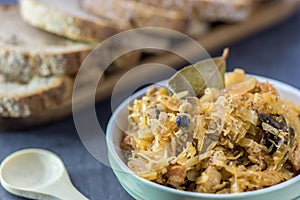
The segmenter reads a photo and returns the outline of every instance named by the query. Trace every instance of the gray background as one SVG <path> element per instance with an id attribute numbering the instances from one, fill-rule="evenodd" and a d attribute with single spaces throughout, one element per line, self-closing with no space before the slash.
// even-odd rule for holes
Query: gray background
<path id="1" fill-rule="evenodd" d="M 0 159 L 1 161 L 9 154 L 20 149 L 27 148 L 42 148 L 50 150 L 59 155 L 63 160 L 74 184 L 80 191 L 92 200 L 97 200 L 104 199 L 111 200 L 124 199 L 132 199 L 119 184 L 111 169 L 101 164 L 92 157 L 83 146 L 77 134 L 71 117 L 68 118 L 54 124 L 33 129 L 29 131 L 17 132 L 0 132 Z M 300 10 L 298 13 L 284 22 L 274 27 L 234 44 L 227 44 L 230 48 L 230 56 L 228 60 L 228 71 L 236 67 L 242 67 L 249 73 L 261 75 L 279 80 L 300 88 Z M 96 107 L 100 124 L 105 128 L 110 116 L 110 99 L 98 103 Z M 0 199 L 9 200 L 24 199 L 8 194 L 0 185 Z M 0 3 L 14 2 L 16 1 L 0 0 Z M 221 50 L 212 54 L 217 55 L 221 54 Z"/>

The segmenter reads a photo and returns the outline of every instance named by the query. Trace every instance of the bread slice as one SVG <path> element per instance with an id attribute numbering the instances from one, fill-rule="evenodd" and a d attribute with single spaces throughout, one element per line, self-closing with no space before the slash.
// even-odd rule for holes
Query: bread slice
<path id="1" fill-rule="evenodd" d="M 235 22 L 244 20 L 250 13 L 252 6 L 253 0 L 136 0 L 151 5 L 152 5 L 168 9 L 182 10 L 188 13 L 195 12 L 197 16 L 204 20 L 210 21 L 211 22 L 216 21 L 231 22 Z"/>
<path id="2" fill-rule="evenodd" d="M 9 5 L 5 6 L 0 6 L 0 73 L 4 75 L 8 80 L 26 82 L 30 80 L 33 76 L 68 75 L 72 75 L 76 73 L 82 61 L 89 52 L 93 49 L 94 45 L 76 42 L 59 37 L 34 28 L 22 21 L 18 13 L 18 6 L 14 5 Z"/>
<path id="3" fill-rule="evenodd" d="M 42 29 L 52 33 L 72 39 L 80 41 L 91 42 L 98 42 L 103 40 L 127 28 L 113 22 L 109 20 L 89 14 L 85 12 L 81 9 L 79 4 L 79 0 L 20 0 L 20 10 L 22 18 L 31 25 Z"/>
<path id="4" fill-rule="evenodd" d="M 133 0 L 82 0 L 82 7 L 94 14 L 98 16 L 102 16 L 111 19 L 115 21 L 123 22 L 129 26 L 138 27 L 147 27 L 147 26 L 168 28 L 179 31 L 184 32 L 188 24 L 188 18 L 186 13 L 173 10 L 164 9 L 146 4 Z"/>
<path id="5" fill-rule="evenodd" d="M 24 83 L 28 82 L 32 77 L 37 76 L 68 75 L 72 76 L 76 74 L 82 62 L 90 52 L 97 45 L 77 42 L 51 34 L 33 27 L 24 22 L 19 15 L 19 7 L 16 5 L 6 5 L 4 6 L 0 6 L 0 73 L 3 74 L 8 81 L 16 81 Z M 117 60 L 113 65 L 119 68 L 128 68 L 136 65 L 140 58 L 140 52 L 134 52 Z M 107 49 L 107 53 L 110 53 L 111 49 Z M 98 59 L 102 59 L 101 55 Z"/>
<path id="6" fill-rule="evenodd" d="M 0 83 L 0 117 L 25 118 L 30 116 L 36 113 L 43 112 L 49 109 L 55 108 L 71 97 L 72 88 L 73 82 L 71 78 L 65 77 L 53 77 L 46 78 L 36 77 L 26 84 L 22 84 L 18 83 L 4 81 L 2 76 Z"/>
<path id="7" fill-rule="evenodd" d="M 212 22 L 216 21 L 229 22 L 239 22 L 245 20 L 249 15 L 252 9 L 253 1 L 251 0 L 194 0 L 193 4 L 193 8 L 197 16 L 208 21 Z"/>

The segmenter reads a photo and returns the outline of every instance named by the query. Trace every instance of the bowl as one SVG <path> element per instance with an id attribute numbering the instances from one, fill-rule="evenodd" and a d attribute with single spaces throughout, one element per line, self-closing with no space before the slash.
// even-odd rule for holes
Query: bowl
<path id="1" fill-rule="evenodd" d="M 159 200 L 206 200 L 216 199 L 229 200 L 237 199 L 242 200 L 248 200 L 252 199 L 259 200 L 264 200 L 268 199 L 277 200 L 289 200 L 297 198 L 300 194 L 300 175 L 282 183 L 263 189 L 253 191 L 234 194 L 211 194 L 182 191 L 157 184 L 139 177 L 135 173 L 129 169 L 124 161 L 124 156 L 121 149 L 119 147 L 123 134 L 122 130 L 126 130 L 127 126 L 127 117 L 128 113 L 127 108 L 129 102 L 133 99 L 140 97 L 146 93 L 147 88 L 145 88 L 123 102 L 115 111 L 108 124 L 106 135 L 107 139 L 108 153 L 109 160 L 112 168 L 121 185 L 133 198 L 137 199 L 152 200 L 152 199 Z M 282 99 L 288 99 L 295 103 L 300 101 L 300 91 L 297 89 L 291 86 L 281 82 L 267 78 L 253 75 L 247 75 L 257 78 L 259 81 L 264 82 L 269 81 L 278 91 Z M 158 84 L 166 85 L 167 81 L 163 81 Z"/>

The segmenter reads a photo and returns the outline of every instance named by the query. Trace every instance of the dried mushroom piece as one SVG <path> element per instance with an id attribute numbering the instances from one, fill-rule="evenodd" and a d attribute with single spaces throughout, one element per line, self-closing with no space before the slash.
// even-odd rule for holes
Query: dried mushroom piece
<path id="1" fill-rule="evenodd" d="M 258 113 L 259 119 L 261 123 L 259 127 L 263 132 L 264 134 L 261 143 L 269 149 L 269 154 L 273 155 L 273 158 L 275 162 L 275 165 L 276 169 L 279 165 L 281 166 L 287 158 L 293 144 L 293 140 L 295 136 L 294 130 L 292 127 L 288 126 L 285 118 L 281 115 L 275 114 L 277 115 L 273 115 Z"/>

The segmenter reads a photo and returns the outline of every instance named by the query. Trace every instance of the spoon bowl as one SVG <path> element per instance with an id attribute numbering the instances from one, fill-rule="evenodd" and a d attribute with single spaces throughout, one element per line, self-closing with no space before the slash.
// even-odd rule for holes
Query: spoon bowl
<path id="1" fill-rule="evenodd" d="M 3 162 L 2 167 L 1 173 L 1 177 L 7 184 L 26 189 L 30 188 L 39 187 L 42 185 L 48 184 L 55 180 L 56 178 L 61 176 L 63 172 L 61 162 L 57 156 L 51 153 L 42 150 L 38 151 L 27 150 L 27 151 L 18 152 L 8 159 Z M 22 166 L 22 168 L 19 167 Z"/>
<path id="2" fill-rule="evenodd" d="M 67 173 L 64 165 L 61 159 L 53 153 L 42 149 L 25 149 L 12 154 L 3 161 L 0 168 L 0 179 L 1 183 L 6 190 L 15 195 L 36 199 L 83 199 L 87 199 L 74 188 Z"/>

